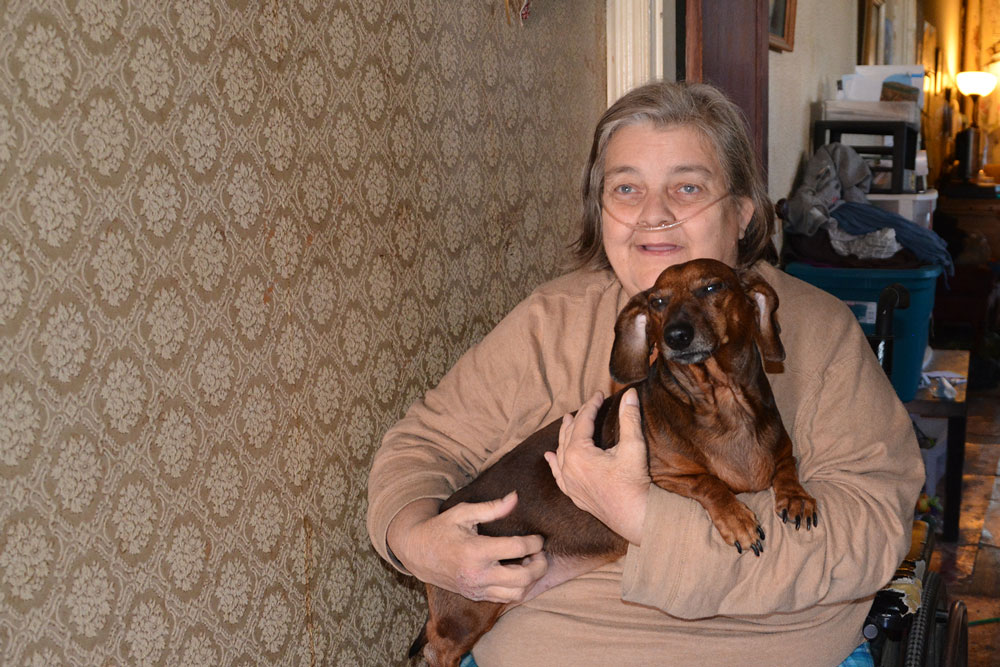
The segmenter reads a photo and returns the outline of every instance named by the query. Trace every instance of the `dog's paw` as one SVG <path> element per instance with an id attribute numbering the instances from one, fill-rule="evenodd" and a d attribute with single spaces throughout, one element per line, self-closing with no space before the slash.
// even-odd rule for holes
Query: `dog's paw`
<path id="1" fill-rule="evenodd" d="M 731 509 L 722 516 L 714 518 L 715 524 L 726 543 L 735 547 L 740 555 L 745 551 L 752 551 L 758 558 L 763 551 L 763 542 L 765 538 L 765 534 L 753 511 L 743 503 L 737 501 Z"/>
<path id="2" fill-rule="evenodd" d="M 795 492 L 782 493 L 776 492 L 775 510 L 784 523 L 793 522 L 797 531 L 804 521 L 807 530 L 818 525 L 818 512 L 816 500 L 803 490 Z"/>

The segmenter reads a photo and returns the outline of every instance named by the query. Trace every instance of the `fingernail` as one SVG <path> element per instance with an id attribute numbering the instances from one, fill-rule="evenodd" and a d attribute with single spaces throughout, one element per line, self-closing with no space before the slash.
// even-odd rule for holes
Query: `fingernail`
<path id="1" fill-rule="evenodd" d="M 623 399 L 626 405 L 634 406 L 638 406 L 637 393 L 635 389 L 629 389 L 624 393 Z"/>

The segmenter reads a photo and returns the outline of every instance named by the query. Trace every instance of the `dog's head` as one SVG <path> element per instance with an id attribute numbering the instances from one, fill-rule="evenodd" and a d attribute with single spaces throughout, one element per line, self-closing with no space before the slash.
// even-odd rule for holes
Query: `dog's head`
<path id="1" fill-rule="evenodd" d="M 649 369 L 650 356 L 655 349 L 660 358 L 669 363 L 684 364 L 701 363 L 714 356 L 727 368 L 757 347 L 765 361 L 783 361 L 784 353 L 775 316 L 778 303 L 776 292 L 755 272 L 749 270 L 739 274 L 724 263 L 710 259 L 698 259 L 664 269 L 652 288 L 633 296 L 618 317 L 610 366 L 611 374 L 617 383 L 628 384 L 645 378 Z"/>

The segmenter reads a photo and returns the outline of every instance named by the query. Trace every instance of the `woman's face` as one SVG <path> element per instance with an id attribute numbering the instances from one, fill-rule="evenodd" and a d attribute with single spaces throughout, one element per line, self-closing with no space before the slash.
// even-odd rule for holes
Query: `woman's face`
<path id="1" fill-rule="evenodd" d="M 612 268 L 630 296 L 651 287 L 660 273 L 669 266 L 698 258 L 714 258 L 735 267 L 737 260 L 737 244 L 753 215 L 752 203 L 746 198 L 728 197 L 725 175 L 712 147 L 697 129 L 683 125 L 660 128 L 648 122 L 619 128 L 609 141 L 606 152 L 602 206 L 603 245 Z M 649 230 L 642 227 L 663 226 L 684 218 L 684 223 L 668 229 Z"/>

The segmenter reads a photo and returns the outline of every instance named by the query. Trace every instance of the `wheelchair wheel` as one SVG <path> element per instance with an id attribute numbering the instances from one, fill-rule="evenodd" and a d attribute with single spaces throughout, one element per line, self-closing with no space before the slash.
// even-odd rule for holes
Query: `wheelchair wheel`
<path id="1" fill-rule="evenodd" d="M 948 613 L 945 637 L 943 667 L 967 667 L 968 659 L 968 616 L 966 605 L 960 600 L 956 600 L 951 606 Z"/>
<path id="2" fill-rule="evenodd" d="M 941 585 L 940 576 L 935 572 L 928 572 L 924 582 L 920 606 L 913 619 L 907 644 L 904 667 L 925 667 L 930 664 L 936 664 L 927 659 L 935 654 L 932 647 L 937 624 L 937 613 L 941 598 Z"/>

